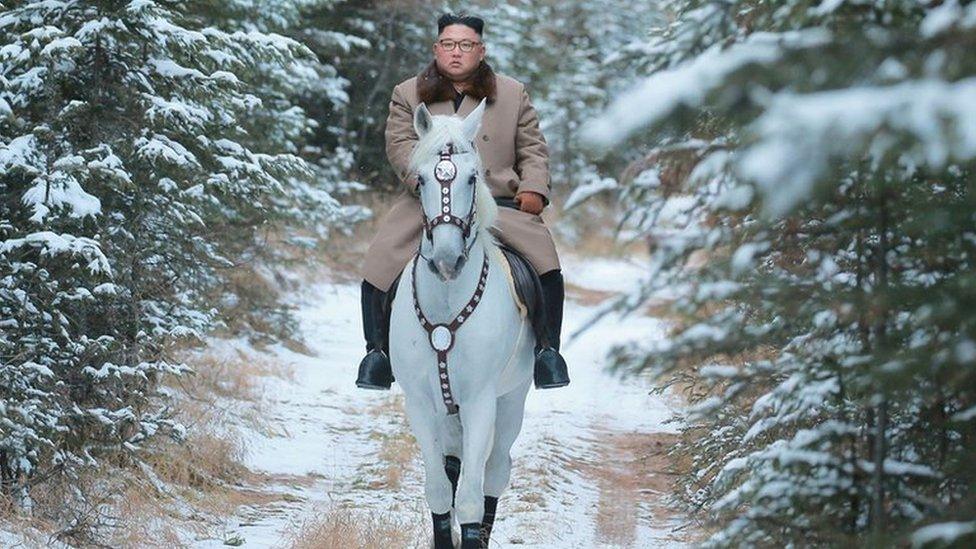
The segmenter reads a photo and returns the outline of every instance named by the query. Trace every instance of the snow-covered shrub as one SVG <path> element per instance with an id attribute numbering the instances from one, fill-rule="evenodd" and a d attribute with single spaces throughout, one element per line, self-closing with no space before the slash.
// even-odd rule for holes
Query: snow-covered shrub
<path id="1" fill-rule="evenodd" d="M 618 304 L 635 310 L 654 292 L 665 287 L 674 296 L 679 322 L 672 339 L 660 347 L 635 342 L 616 351 L 618 368 L 654 371 L 664 383 L 694 383 L 684 442 L 674 450 L 694 465 L 683 478 L 685 500 L 716 521 L 711 546 L 972 544 L 976 527 L 973 463 L 976 458 L 976 262 L 976 101 L 976 3 L 896 0 L 868 2 L 825 1 L 680 0 L 669 3 L 674 21 L 646 45 L 634 64 L 652 73 L 642 84 L 625 94 L 587 128 L 593 144 L 608 148 L 640 129 L 662 143 L 648 155 L 651 177 L 635 177 L 619 194 L 652 245 L 652 270 L 646 288 Z"/>

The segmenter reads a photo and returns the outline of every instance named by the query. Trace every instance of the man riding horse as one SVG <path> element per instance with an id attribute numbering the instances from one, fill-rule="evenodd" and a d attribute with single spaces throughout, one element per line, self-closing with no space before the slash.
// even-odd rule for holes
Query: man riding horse
<path id="1" fill-rule="evenodd" d="M 446 14 L 438 18 L 438 40 L 433 44 L 434 60 L 422 73 L 397 85 L 393 91 L 385 132 L 387 156 L 394 170 L 409 192 L 404 192 L 383 219 L 366 255 L 361 299 L 364 330 L 368 353 L 361 363 L 356 386 L 367 389 L 389 389 L 393 379 L 388 353 L 389 310 L 386 304 L 387 292 L 417 251 L 422 233 L 422 212 L 417 195 L 417 177 L 407 168 L 418 137 L 414 127 L 414 109 L 423 102 L 433 114 L 466 116 L 486 99 L 486 108 L 476 145 L 484 167 L 485 180 L 500 207 L 494 233 L 500 242 L 522 254 L 539 275 L 544 302 L 545 334 L 537 334 L 535 383 L 538 388 L 558 388 L 570 383 L 566 365 L 558 351 L 562 318 L 564 287 L 556 250 L 550 232 L 539 215 L 549 202 L 550 186 L 547 145 L 523 84 L 509 77 L 494 73 L 484 59 L 486 47 L 482 40 L 483 20 L 477 17 Z"/>

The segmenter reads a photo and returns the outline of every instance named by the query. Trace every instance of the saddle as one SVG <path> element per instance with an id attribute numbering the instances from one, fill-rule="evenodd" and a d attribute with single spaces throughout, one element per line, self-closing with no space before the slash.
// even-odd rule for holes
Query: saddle
<path id="1" fill-rule="evenodd" d="M 514 249 L 501 243 L 499 247 L 508 264 L 517 299 L 521 308 L 524 308 L 536 338 L 537 347 L 543 347 L 549 344 L 546 326 L 545 309 L 541 284 L 538 274 L 525 257 Z M 384 318 L 389 319 L 390 314 L 402 271 L 393 282 L 383 301 L 383 312 Z M 495 197 L 495 201 L 499 206 L 517 208 L 513 199 L 504 197 Z M 387 329 L 390 324 L 387 320 Z"/>

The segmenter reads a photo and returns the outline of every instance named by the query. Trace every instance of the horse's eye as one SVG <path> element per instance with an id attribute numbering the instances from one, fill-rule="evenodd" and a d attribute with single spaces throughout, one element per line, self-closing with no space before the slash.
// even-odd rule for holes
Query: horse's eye
<path id="1" fill-rule="evenodd" d="M 419 187 L 420 185 L 421 187 L 424 183 L 424 179 L 422 176 L 418 175 L 417 178 Z"/>
<path id="2" fill-rule="evenodd" d="M 476 175 L 471 175 L 471 177 L 469 179 L 469 184 L 472 185 L 476 182 Z"/>

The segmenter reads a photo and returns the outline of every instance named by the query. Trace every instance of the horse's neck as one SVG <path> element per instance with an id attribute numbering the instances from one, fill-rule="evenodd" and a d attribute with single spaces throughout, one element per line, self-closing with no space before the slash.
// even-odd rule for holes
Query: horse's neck
<path id="1" fill-rule="evenodd" d="M 418 299 L 425 316 L 433 323 L 443 323 L 451 321 L 469 301 L 475 292 L 480 276 L 485 254 L 491 254 L 493 246 L 482 235 L 472 247 L 468 259 L 456 278 L 451 281 L 442 281 L 422 263 L 416 269 Z"/>

